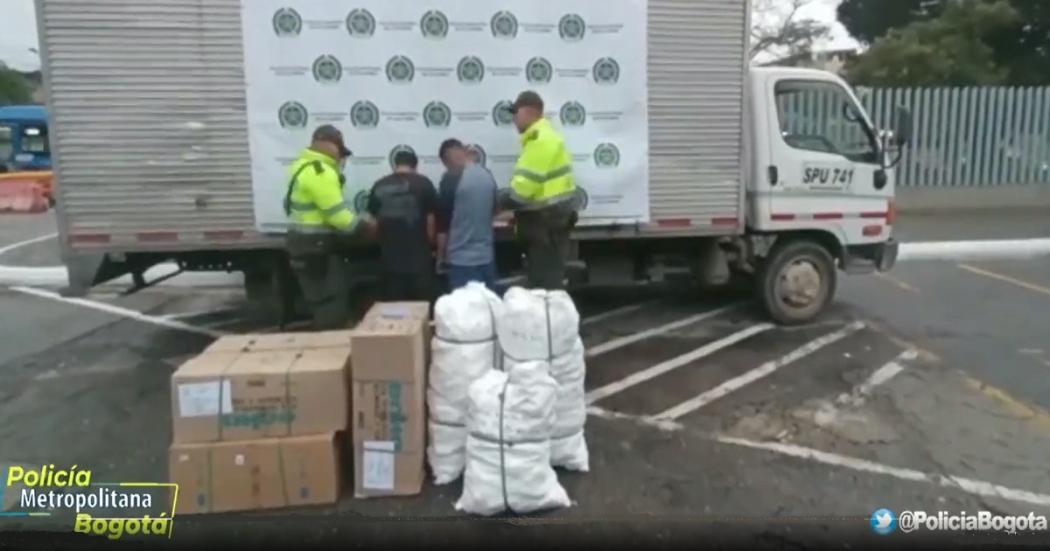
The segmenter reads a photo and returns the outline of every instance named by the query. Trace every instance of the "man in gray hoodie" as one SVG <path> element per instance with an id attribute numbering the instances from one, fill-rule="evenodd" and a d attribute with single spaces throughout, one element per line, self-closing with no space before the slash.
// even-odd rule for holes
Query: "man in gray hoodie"
<path id="1" fill-rule="evenodd" d="M 475 163 L 466 146 L 458 140 L 450 139 L 441 144 L 439 155 L 447 170 L 439 185 L 439 193 L 437 224 L 439 262 L 447 263 L 449 286 L 453 290 L 471 281 L 483 282 L 489 289 L 497 292 L 493 226 L 493 220 L 497 210 L 497 184 L 491 173 L 485 168 Z"/>

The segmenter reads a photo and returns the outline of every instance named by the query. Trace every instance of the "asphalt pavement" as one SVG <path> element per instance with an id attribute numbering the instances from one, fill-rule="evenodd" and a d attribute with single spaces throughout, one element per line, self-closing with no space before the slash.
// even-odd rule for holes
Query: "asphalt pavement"
<path id="1" fill-rule="evenodd" d="M 236 537 L 240 543 L 308 542 L 323 537 L 384 537 L 385 541 L 444 542 L 469 538 L 482 543 L 502 529 L 533 522 L 565 537 L 606 537 L 618 542 L 744 542 L 755 547 L 790 548 L 817 543 L 890 541 L 874 534 L 868 522 L 875 509 L 1050 514 L 1050 482 L 1045 465 L 1050 438 L 1050 258 L 1004 262 L 911 262 L 883 276 L 843 277 L 836 304 L 817 323 L 797 328 L 772 327 L 745 294 L 727 291 L 706 294 L 660 287 L 590 290 L 575 296 L 584 321 L 581 330 L 588 350 L 586 391 L 591 408 L 586 431 L 592 471 L 558 476 L 576 504 L 567 510 L 494 523 L 466 523 L 452 508 L 461 486 L 427 487 L 421 496 L 401 499 L 343 500 L 334 508 L 177 519 L 177 539 Z M 91 465 L 99 477 L 165 481 L 170 425 L 169 374 L 220 334 L 275 330 L 249 316 L 239 289 L 157 288 L 124 297 L 104 288 L 78 303 L 18 289 L 0 289 L 0 369 L 0 463 Z M 898 233 L 909 240 L 1046 237 L 1050 231 L 1041 213 L 905 219 Z M 0 529 L 69 529 L 57 519 L 0 519 Z M 939 535 L 936 543 L 975 543 L 978 535 Z M 933 541 L 918 533 L 889 535 L 896 544 Z M 1046 543 L 1050 535 L 1013 536 L 1012 543 Z M 47 253 L 23 253 L 42 262 Z"/>

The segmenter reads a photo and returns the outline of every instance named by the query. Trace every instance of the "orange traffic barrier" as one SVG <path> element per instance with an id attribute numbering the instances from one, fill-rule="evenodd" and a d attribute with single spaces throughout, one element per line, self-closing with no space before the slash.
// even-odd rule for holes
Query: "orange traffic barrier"
<path id="1" fill-rule="evenodd" d="M 0 173 L 0 186 L 3 186 L 6 181 L 23 181 L 27 180 L 35 182 L 41 189 L 44 197 L 50 200 L 53 196 L 53 172 L 49 170 L 47 171 L 24 171 L 8 173 Z"/>
<path id="2" fill-rule="evenodd" d="M 17 179 L 5 178 L 0 181 L 0 212 L 38 213 L 48 211 L 48 201 L 43 188 L 34 179 Z"/>

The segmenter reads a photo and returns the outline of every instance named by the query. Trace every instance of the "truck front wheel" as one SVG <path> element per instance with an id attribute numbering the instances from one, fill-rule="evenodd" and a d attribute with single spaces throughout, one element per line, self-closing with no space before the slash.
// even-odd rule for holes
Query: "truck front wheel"
<path id="1" fill-rule="evenodd" d="M 823 246 L 811 240 L 791 240 L 777 244 L 763 263 L 757 278 L 758 294 L 769 316 L 778 323 L 785 325 L 796 325 L 810 322 L 823 311 L 833 298 L 837 283 L 837 274 L 833 257 Z"/>

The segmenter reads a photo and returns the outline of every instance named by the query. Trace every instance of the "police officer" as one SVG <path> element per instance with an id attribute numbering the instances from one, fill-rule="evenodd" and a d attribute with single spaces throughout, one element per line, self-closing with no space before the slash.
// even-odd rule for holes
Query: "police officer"
<path id="1" fill-rule="evenodd" d="M 526 244 L 528 286 L 535 288 L 563 289 L 570 243 L 569 234 L 577 219 L 577 198 L 571 162 L 572 157 L 562 138 L 544 117 L 544 104 L 542 98 L 532 90 L 520 93 L 512 106 L 513 120 L 520 134 L 522 149 L 515 167 L 510 187 L 501 197 L 502 207 L 515 211 L 517 236 Z"/>
<path id="2" fill-rule="evenodd" d="M 311 144 L 292 165 L 284 207 L 289 220 L 286 242 L 292 269 L 297 279 L 318 330 L 341 328 L 347 323 L 349 285 L 344 258 L 339 252 L 363 233 L 374 232 L 374 220 L 356 213 L 344 199 L 342 189 L 346 179 L 341 172 L 351 152 L 346 148 L 341 132 L 332 125 L 322 125 L 314 131 Z"/>

